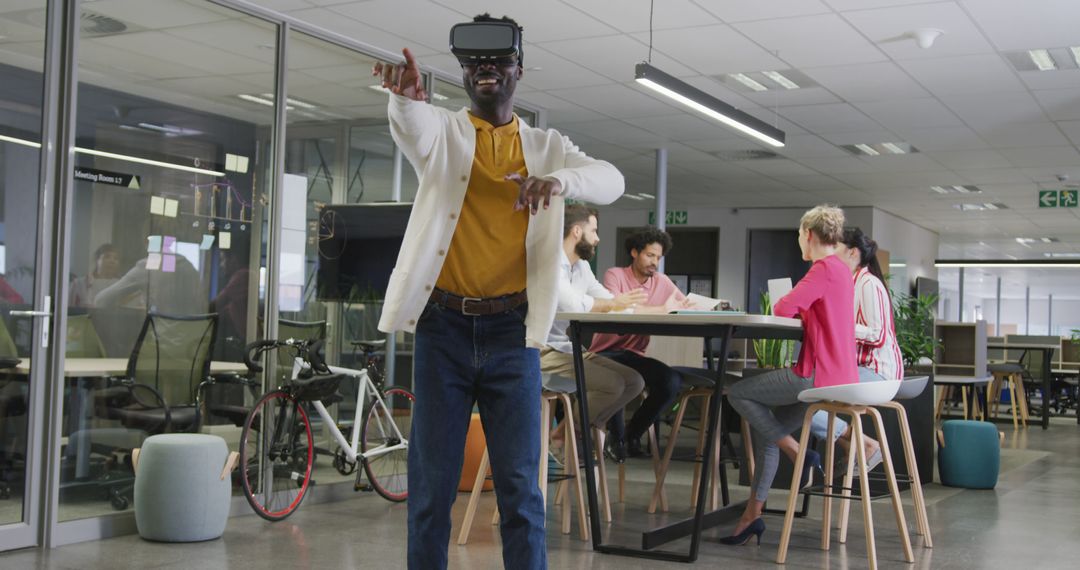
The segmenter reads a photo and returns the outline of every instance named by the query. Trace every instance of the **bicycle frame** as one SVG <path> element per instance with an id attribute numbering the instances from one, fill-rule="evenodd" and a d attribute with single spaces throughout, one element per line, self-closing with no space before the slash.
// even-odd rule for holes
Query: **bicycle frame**
<path id="1" fill-rule="evenodd" d="M 393 431 L 392 435 L 400 442 L 394 445 L 381 445 L 364 453 L 359 452 L 359 437 L 368 394 L 385 410 L 391 412 L 365 369 L 358 370 L 328 365 L 330 372 L 359 378 L 355 415 L 348 442 L 321 401 L 311 402 L 329 430 L 332 437 L 344 452 L 348 461 L 355 462 L 359 459 L 365 461 L 395 451 L 407 449 L 408 440 L 400 431 L 396 423 L 390 421 L 390 426 Z M 303 359 L 296 357 L 293 368 L 293 377 L 296 377 L 304 363 Z M 378 426 L 383 429 L 381 422 Z M 384 437 L 389 434 L 381 433 Z"/>

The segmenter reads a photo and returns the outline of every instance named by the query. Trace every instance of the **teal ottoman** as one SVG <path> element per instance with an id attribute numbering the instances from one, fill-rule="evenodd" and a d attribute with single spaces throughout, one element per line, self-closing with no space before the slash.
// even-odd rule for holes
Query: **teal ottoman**
<path id="1" fill-rule="evenodd" d="M 938 466 L 941 483 L 947 486 L 971 489 L 994 489 L 998 480 L 1000 465 L 1000 435 L 995 426 L 989 422 L 960 420 L 944 421 L 938 433 L 939 446 L 938 457 Z"/>
<path id="2" fill-rule="evenodd" d="M 230 454 L 224 439 L 218 436 L 199 434 L 163 434 L 148 437 L 133 456 L 135 470 L 134 501 L 137 529 L 142 537 L 150 540 L 170 542 L 191 542 L 215 539 L 222 535 L 228 518 L 231 499 L 231 478 L 229 474 L 235 461 L 235 453 Z"/>

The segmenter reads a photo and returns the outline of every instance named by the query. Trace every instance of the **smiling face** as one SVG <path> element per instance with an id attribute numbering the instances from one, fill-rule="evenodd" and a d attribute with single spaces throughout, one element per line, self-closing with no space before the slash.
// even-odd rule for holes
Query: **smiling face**
<path id="1" fill-rule="evenodd" d="M 523 74 L 523 69 L 519 66 L 517 56 L 501 59 L 490 62 L 462 64 L 464 87 L 475 107 L 487 110 L 494 110 L 506 105 L 511 105 L 517 83 Z"/>

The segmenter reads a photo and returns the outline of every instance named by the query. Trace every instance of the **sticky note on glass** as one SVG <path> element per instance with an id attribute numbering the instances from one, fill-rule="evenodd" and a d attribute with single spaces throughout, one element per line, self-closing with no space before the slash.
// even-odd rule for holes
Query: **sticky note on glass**
<path id="1" fill-rule="evenodd" d="M 174 199 L 165 199 L 164 210 L 164 216 L 173 218 L 177 217 L 178 211 L 178 201 Z"/>
<path id="2" fill-rule="evenodd" d="M 159 253 L 151 253 L 147 255 L 146 266 L 146 270 L 157 270 L 161 268 L 162 260 L 162 255 Z"/>
<path id="3" fill-rule="evenodd" d="M 171 254 L 176 252 L 176 240 L 175 236 L 164 236 L 162 241 L 161 253 Z"/>
<path id="4" fill-rule="evenodd" d="M 247 173 L 248 169 L 249 157 L 241 155 L 236 156 L 236 171 L 242 173 Z"/>
<path id="5" fill-rule="evenodd" d="M 225 156 L 225 170 L 230 171 L 237 171 L 237 155 L 227 153 Z"/>
<path id="6" fill-rule="evenodd" d="M 202 241 L 200 245 L 200 250 L 210 250 L 215 240 L 215 236 L 211 234 L 204 234 L 202 237 Z"/>
<path id="7" fill-rule="evenodd" d="M 152 235 L 147 237 L 148 241 L 147 252 L 150 253 L 157 253 L 161 252 L 162 244 L 162 236 Z"/>
<path id="8" fill-rule="evenodd" d="M 152 196 L 150 204 L 150 214 L 162 215 L 164 214 L 165 202 L 165 198 L 158 196 Z"/>
<path id="9" fill-rule="evenodd" d="M 171 254 L 163 254 L 162 257 L 161 268 L 163 272 L 175 272 L 176 266 L 176 256 Z"/>
<path id="10" fill-rule="evenodd" d="M 231 248 L 231 232 L 221 231 L 218 235 L 218 243 L 219 249 L 224 250 Z"/>

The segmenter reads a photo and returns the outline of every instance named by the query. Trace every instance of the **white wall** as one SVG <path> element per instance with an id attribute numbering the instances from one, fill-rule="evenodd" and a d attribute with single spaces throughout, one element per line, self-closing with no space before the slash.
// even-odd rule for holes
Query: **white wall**
<path id="1" fill-rule="evenodd" d="M 745 296 L 747 261 L 747 238 L 749 229 L 796 229 L 805 208 L 684 208 L 676 202 L 669 204 L 668 210 L 688 209 L 688 224 L 674 227 L 719 228 L 720 232 L 717 283 L 717 295 L 740 306 Z M 598 276 L 614 265 L 617 251 L 622 247 L 622 243 L 615 243 L 616 229 L 620 227 L 639 227 L 647 225 L 649 210 L 622 210 L 600 207 L 600 245 L 597 261 Z M 872 229 L 874 208 L 866 207 L 844 208 L 850 225 Z M 936 255 L 936 234 L 934 234 L 934 246 Z"/>
<path id="2" fill-rule="evenodd" d="M 880 248 L 889 251 L 891 263 L 904 262 L 906 267 L 882 268 L 888 273 L 903 273 L 907 285 L 900 292 L 906 292 L 918 277 L 937 278 L 937 270 L 934 263 L 938 253 L 939 237 L 937 233 L 874 207 L 872 223 L 869 234 L 878 244 Z M 893 284 L 894 288 L 900 289 L 899 284 Z"/>

